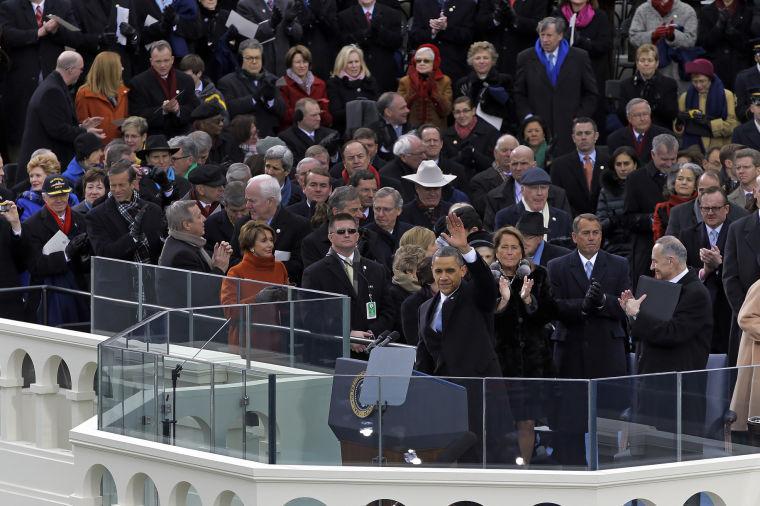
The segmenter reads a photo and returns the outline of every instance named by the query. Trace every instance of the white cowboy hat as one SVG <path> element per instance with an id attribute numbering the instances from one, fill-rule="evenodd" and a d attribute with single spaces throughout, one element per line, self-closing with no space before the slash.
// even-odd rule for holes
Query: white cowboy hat
<path id="1" fill-rule="evenodd" d="M 426 160 L 420 164 L 415 174 L 402 176 L 403 178 L 411 181 L 424 187 L 442 187 L 454 180 L 458 176 L 443 174 L 439 166 L 433 160 Z"/>

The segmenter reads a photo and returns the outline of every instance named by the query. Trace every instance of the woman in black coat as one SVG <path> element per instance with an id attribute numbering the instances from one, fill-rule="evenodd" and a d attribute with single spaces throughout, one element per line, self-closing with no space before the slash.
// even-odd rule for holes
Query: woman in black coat
<path id="1" fill-rule="evenodd" d="M 225 25 L 230 14 L 229 10 L 220 8 L 217 0 L 200 0 L 199 5 L 202 28 L 202 34 L 196 46 L 196 52 L 205 62 L 204 74 L 215 83 L 223 76 L 237 69 L 237 59 L 235 53 L 235 47 L 229 44 L 241 38 L 234 27 L 227 28 Z"/>
<path id="2" fill-rule="evenodd" d="M 613 168 L 602 171 L 600 181 L 601 185 L 596 214 L 600 221 L 603 229 L 603 247 L 605 251 L 627 258 L 631 252 L 631 237 L 626 218 L 623 212 L 625 196 L 625 182 L 628 176 L 638 168 L 639 162 L 634 149 L 629 146 L 622 146 L 613 153 L 610 162 Z"/>
<path id="3" fill-rule="evenodd" d="M 327 81 L 327 92 L 329 103 L 329 110 L 333 119 L 333 128 L 342 135 L 345 131 L 346 121 L 346 104 L 351 101 L 361 99 L 376 100 L 378 96 L 378 86 L 365 63 L 363 52 L 358 46 L 349 45 L 343 47 L 337 55 L 332 75 Z"/>
<path id="4" fill-rule="evenodd" d="M 492 266 L 499 275 L 499 289 L 501 297 L 497 306 L 495 320 L 496 349 L 503 376 L 507 378 L 547 378 L 555 376 L 549 333 L 545 326 L 557 317 L 557 305 L 553 297 L 547 272 L 543 267 L 522 261 L 525 257 L 524 240 L 522 235 L 515 227 L 504 227 L 494 234 L 497 261 Z M 521 455 L 526 464 L 530 462 L 534 444 L 534 420 L 542 416 L 543 382 L 518 382 L 510 383 L 510 402 L 516 422 Z M 517 269 L 523 265 L 529 266 L 530 273 L 522 278 Z"/>
<path id="5" fill-rule="evenodd" d="M 512 92 L 512 77 L 508 74 L 499 73 L 495 67 L 498 57 L 495 47 L 489 42 L 480 41 L 472 44 L 468 50 L 467 61 L 472 70 L 468 75 L 458 80 L 454 85 L 453 93 L 455 98 L 462 96 L 468 96 L 476 110 L 479 106 L 483 112 L 501 119 L 502 123 L 499 129 L 501 133 L 515 133 L 517 120 Z"/>
<path id="6" fill-rule="evenodd" d="M 397 315 L 401 316 L 401 309 L 405 300 L 422 289 L 416 275 L 418 266 L 425 257 L 427 252 L 419 246 L 413 245 L 406 245 L 398 248 L 395 252 L 393 258 L 393 275 L 389 291 L 389 298 L 391 310 Z M 401 317 L 393 317 L 393 330 L 398 331 L 400 335 L 398 342 L 409 344 L 417 344 L 417 335 L 407 337 L 404 333 Z"/>
<path id="7" fill-rule="evenodd" d="M 675 80 L 658 72 L 659 58 L 657 48 L 651 44 L 644 44 L 636 50 L 636 70 L 633 75 L 621 81 L 618 108 L 618 115 L 623 124 L 627 124 L 626 105 L 632 98 L 642 98 L 648 101 L 651 108 L 651 118 L 653 123 L 669 130 L 673 129 L 673 124 L 678 112 L 678 103 L 677 99 L 678 85 Z"/>
<path id="8" fill-rule="evenodd" d="M 708 5 L 703 5 L 698 12 L 699 20 L 696 45 L 701 47 L 707 52 L 703 57 L 713 62 L 715 72 L 727 88 L 733 90 L 735 76 L 742 70 L 752 65 L 752 55 L 750 49 L 749 39 L 753 37 L 750 30 L 752 19 L 752 11 L 743 0 L 734 0 L 728 5 L 722 0 L 718 0 Z"/>

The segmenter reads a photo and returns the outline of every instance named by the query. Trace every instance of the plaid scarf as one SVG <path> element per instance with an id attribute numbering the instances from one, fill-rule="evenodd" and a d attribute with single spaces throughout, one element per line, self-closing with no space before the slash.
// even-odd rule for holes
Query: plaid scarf
<path id="1" fill-rule="evenodd" d="M 139 200 L 137 191 L 133 190 L 132 198 L 126 202 L 117 202 L 110 191 L 108 197 L 113 199 L 121 216 L 125 219 L 130 229 L 131 229 L 135 222 L 135 217 L 142 206 Z M 143 232 L 137 242 L 137 248 L 134 254 L 134 261 L 140 263 L 151 263 L 151 259 L 148 240 Z"/>

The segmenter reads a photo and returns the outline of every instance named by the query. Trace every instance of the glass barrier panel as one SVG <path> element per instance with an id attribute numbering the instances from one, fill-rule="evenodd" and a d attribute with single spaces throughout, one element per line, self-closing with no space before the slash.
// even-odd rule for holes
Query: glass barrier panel
<path id="1" fill-rule="evenodd" d="M 49 285 L 45 290 L 36 290 L 28 294 L 28 307 L 35 307 L 36 323 L 48 326 L 89 333 L 91 325 L 90 308 L 90 293 L 74 293 Z"/>
<path id="2" fill-rule="evenodd" d="M 342 422 L 346 417 L 347 397 L 342 390 L 349 391 L 354 376 L 304 375 L 271 375 L 269 381 L 274 384 L 275 404 L 275 414 L 277 430 L 276 441 L 276 458 L 273 462 L 277 464 L 306 465 L 325 465 L 334 466 L 349 463 L 356 465 L 370 465 L 373 454 L 376 458 L 376 444 L 365 444 L 365 440 L 376 441 L 372 434 L 366 437 L 358 432 L 368 419 L 354 419 L 351 427 L 344 427 Z M 350 444 L 344 448 L 337 435 L 347 431 L 352 432 L 352 441 L 357 441 L 362 444 Z M 375 418 L 370 414 L 369 421 Z"/>
<path id="3" fill-rule="evenodd" d="M 156 376 L 161 371 L 158 367 L 158 356 L 136 351 L 122 350 L 122 354 L 121 395 L 123 407 L 123 435 L 150 440 L 156 440 L 159 432 L 158 396 L 162 393 L 157 389 Z"/>
<path id="4" fill-rule="evenodd" d="M 145 317 L 142 305 L 145 291 L 141 285 L 140 264 L 96 257 L 92 257 L 91 261 L 93 274 L 91 278 L 92 306 L 91 331 L 96 334 L 103 335 L 114 335 L 139 322 Z"/>
<path id="5" fill-rule="evenodd" d="M 595 380 L 597 395 L 596 423 L 597 429 L 596 441 L 599 457 L 599 468 L 626 467 L 673 462 L 678 461 L 678 377 L 676 373 L 666 373 Z"/>
<path id="6" fill-rule="evenodd" d="M 124 369 L 123 348 L 111 347 L 101 344 L 99 348 L 98 371 L 98 426 L 100 430 L 123 434 L 124 408 Z"/>
<path id="7" fill-rule="evenodd" d="M 248 414 L 248 400 L 246 392 L 245 370 L 241 368 L 223 365 L 215 365 L 216 370 L 214 388 L 213 432 L 215 453 L 221 454 L 236 458 L 244 458 L 244 436 L 249 426 L 253 427 L 258 425 L 259 420 Z"/>
<path id="8" fill-rule="evenodd" d="M 215 369 L 211 364 L 190 360 L 180 360 L 164 356 L 163 367 L 163 380 L 162 421 L 164 442 L 170 441 L 175 445 L 207 452 L 212 450 L 212 437 L 211 390 Z M 176 425 L 172 431 L 171 426 L 176 419 Z M 174 385 L 176 376 L 176 390 Z"/>
<path id="9" fill-rule="evenodd" d="M 247 369 L 244 374 L 246 403 L 243 421 L 244 425 L 242 436 L 242 448 L 243 458 L 261 463 L 269 463 L 270 441 L 272 422 L 276 428 L 279 421 L 273 420 L 270 411 L 270 386 L 269 375 L 254 373 Z M 290 437 L 281 430 L 276 432 L 275 444 L 279 446 L 278 438 L 284 438 Z M 274 378 L 271 385 L 274 386 Z"/>

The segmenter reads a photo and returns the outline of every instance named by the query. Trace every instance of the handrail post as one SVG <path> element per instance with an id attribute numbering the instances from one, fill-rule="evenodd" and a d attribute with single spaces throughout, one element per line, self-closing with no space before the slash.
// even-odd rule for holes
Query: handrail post
<path id="1" fill-rule="evenodd" d="M 589 438 L 589 463 L 588 461 L 589 470 L 598 470 L 598 453 L 596 405 L 597 401 L 597 381 L 593 379 L 587 382 L 588 388 L 588 405 L 587 409 Z"/>

